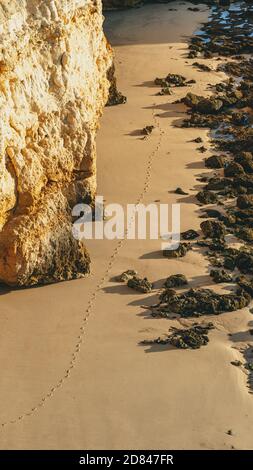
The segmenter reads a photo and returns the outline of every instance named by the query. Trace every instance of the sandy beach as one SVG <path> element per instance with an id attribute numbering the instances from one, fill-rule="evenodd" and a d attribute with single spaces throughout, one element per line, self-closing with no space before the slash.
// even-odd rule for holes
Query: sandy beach
<path id="1" fill-rule="evenodd" d="M 2 374 L 0 393 L 0 449 L 251 449 L 253 445 L 252 427 L 253 399 L 248 387 L 246 373 L 230 364 L 232 360 L 241 359 L 240 348 L 251 342 L 247 330 L 253 325 L 252 314 L 247 309 L 212 317 L 215 328 L 210 334 L 210 344 L 199 350 L 166 350 L 161 345 L 141 346 L 140 341 L 168 332 L 169 327 L 189 324 L 187 319 L 173 320 L 152 318 L 141 306 L 154 303 L 165 278 L 172 274 L 183 273 L 189 280 L 190 287 L 202 286 L 221 291 L 208 275 L 208 263 L 198 250 L 192 250 L 183 259 L 169 260 L 162 256 L 160 240 L 126 240 L 122 241 L 90 240 L 87 245 L 92 261 L 92 274 L 85 279 L 23 290 L 1 290 L 0 355 Z M 98 194 L 104 196 L 106 203 L 113 202 L 123 204 L 141 202 L 181 203 L 181 230 L 200 229 L 199 208 L 194 197 L 201 185 L 195 178 L 209 170 L 204 167 L 203 157 L 192 140 L 200 136 L 208 150 L 204 157 L 212 155 L 207 130 L 181 128 L 176 126 L 185 116 L 186 106 L 172 104 L 186 94 L 185 88 L 175 88 L 171 96 L 157 96 L 157 88 L 153 83 L 155 78 L 173 72 L 197 81 L 190 89 L 196 94 L 209 96 L 208 84 L 215 84 L 226 78 L 223 72 L 201 72 L 192 66 L 194 59 L 187 59 L 187 39 L 208 18 L 208 7 L 204 5 L 196 12 L 188 11 L 189 3 L 173 2 L 126 11 L 106 13 L 105 31 L 115 51 L 118 87 L 127 98 L 127 104 L 105 109 L 97 141 L 98 165 Z M 124 285 L 114 282 L 113 278 L 128 269 L 136 269 L 142 277 L 147 276 L 155 285 L 154 293 L 144 295 L 131 290 Z M 148 125 L 155 125 L 154 132 L 144 141 L 139 130 Z M 172 192 L 180 185 L 189 196 L 180 196 Z M 204 61 L 213 68 L 217 60 Z"/>

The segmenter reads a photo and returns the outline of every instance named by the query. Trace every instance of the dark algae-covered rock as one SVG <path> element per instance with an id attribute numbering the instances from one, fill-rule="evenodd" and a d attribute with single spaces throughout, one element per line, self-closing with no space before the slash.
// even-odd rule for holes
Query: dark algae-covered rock
<path id="1" fill-rule="evenodd" d="M 206 72 L 211 72 L 212 70 L 209 66 L 203 63 L 195 62 L 194 61 L 193 66 L 194 66 L 198 68 L 200 70 Z"/>
<path id="2" fill-rule="evenodd" d="M 216 113 L 221 110 L 223 106 L 223 102 L 221 99 L 214 97 L 206 98 L 202 96 L 197 95 L 193 93 L 189 92 L 182 100 L 182 102 L 192 109 L 192 110 L 201 114 L 205 114 L 206 115 Z"/>
<path id="3" fill-rule="evenodd" d="M 192 318 L 220 315 L 226 312 L 233 312 L 248 307 L 253 297 L 253 108 L 253 2 L 242 2 L 238 5 L 228 2 L 222 2 L 227 8 L 221 8 L 221 2 L 212 3 L 208 20 L 191 39 L 189 46 L 189 58 L 196 58 L 190 63 L 204 73 L 197 74 L 201 79 L 208 80 L 208 73 L 213 76 L 203 94 L 196 94 L 187 89 L 182 99 L 174 101 L 173 105 L 183 103 L 186 116 L 179 121 L 182 128 L 208 129 L 211 142 L 210 148 L 206 145 L 206 138 L 196 137 L 188 141 L 201 144 L 195 148 L 196 156 L 199 160 L 199 152 L 204 154 L 211 148 L 213 150 L 203 160 L 206 168 L 211 169 L 197 175 L 196 205 L 201 206 L 208 205 L 212 207 L 199 207 L 198 212 L 203 220 L 200 224 L 200 231 L 188 230 L 181 233 L 181 242 L 177 250 L 164 250 L 163 255 L 168 258 L 180 258 L 186 255 L 189 249 L 193 249 L 192 258 L 197 251 L 208 259 L 210 276 L 209 282 L 230 284 L 230 286 L 213 286 L 213 289 L 205 288 L 190 288 L 192 283 L 187 284 L 187 279 L 180 274 L 170 276 L 165 282 L 157 304 L 150 307 L 151 315 L 186 323 L 187 327 L 171 330 L 167 336 L 153 340 L 148 344 L 166 344 L 184 349 L 189 348 L 195 349 L 208 343 L 208 330 L 201 330 L 202 326 L 194 324 Z M 191 83 L 182 77 L 173 74 L 162 79 L 157 79 L 156 83 L 161 87 L 187 86 Z M 215 71 L 227 74 L 227 79 L 213 85 Z M 249 373 L 253 371 L 253 349 L 251 357 L 246 359 Z M 182 188 L 177 188 L 176 193 L 186 195 Z M 231 361 L 235 366 L 242 366 L 240 361 Z M 182 264 L 185 260 L 179 260 L 178 265 Z M 183 321 L 179 317 L 189 319 Z"/>
<path id="4" fill-rule="evenodd" d="M 164 337 L 160 337 L 154 340 L 146 340 L 141 343 L 144 345 L 150 345 L 155 344 L 166 345 L 170 345 L 180 349 L 198 349 L 203 346 L 208 344 L 209 340 L 208 335 L 209 333 L 214 327 L 212 323 L 208 323 L 205 325 L 194 324 L 190 327 L 185 329 L 173 328 L 170 329 L 171 333 Z"/>
<path id="5" fill-rule="evenodd" d="M 188 243 L 180 243 L 178 247 L 175 249 L 167 249 L 163 250 L 163 256 L 169 258 L 177 258 L 184 257 L 191 248 L 191 245 Z"/>
<path id="6" fill-rule="evenodd" d="M 181 233 L 181 238 L 184 240 L 193 240 L 199 237 L 199 233 L 193 229 L 190 229 L 186 231 Z"/>
<path id="7" fill-rule="evenodd" d="M 236 280 L 237 284 L 242 288 L 252 297 L 253 297 L 253 279 L 248 279 L 244 276 L 239 276 Z"/>
<path id="8" fill-rule="evenodd" d="M 253 228 L 247 227 L 243 227 L 241 228 L 235 232 L 238 238 L 246 242 L 251 243 L 253 242 Z"/>
<path id="9" fill-rule="evenodd" d="M 171 288 L 165 287 L 159 296 L 159 299 L 162 303 L 167 302 L 169 298 L 177 294 L 176 290 Z"/>
<path id="10" fill-rule="evenodd" d="M 214 220 L 206 220 L 208 221 L 203 221 L 200 226 L 204 236 L 211 238 L 217 239 L 224 238 L 226 231 L 224 224 L 222 222 Z"/>
<path id="11" fill-rule="evenodd" d="M 246 274 L 253 274 L 253 252 L 252 252 L 248 250 L 240 250 L 235 256 L 235 264 L 241 273 Z"/>
<path id="12" fill-rule="evenodd" d="M 137 271 L 130 269 L 126 271 L 125 271 L 121 274 L 117 276 L 116 275 L 115 281 L 118 282 L 127 282 L 127 281 L 135 276 L 137 276 Z"/>
<path id="13" fill-rule="evenodd" d="M 239 196 L 238 196 L 236 205 L 237 205 L 238 208 L 243 209 L 247 209 L 253 207 L 253 195 L 241 195 Z"/>
<path id="14" fill-rule="evenodd" d="M 208 168 L 216 169 L 221 168 L 223 168 L 227 160 L 225 156 L 220 155 L 214 155 L 212 156 L 211 156 L 205 160 L 205 166 Z"/>
<path id="15" fill-rule="evenodd" d="M 224 175 L 227 177 L 232 177 L 240 175 L 242 175 L 245 173 L 243 168 L 240 164 L 235 162 L 231 162 L 231 163 L 227 165 L 227 166 L 224 170 Z"/>
<path id="16" fill-rule="evenodd" d="M 160 317 L 170 318 L 171 314 L 177 314 L 183 317 L 198 317 L 204 315 L 217 315 L 226 312 L 231 312 L 248 306 L 251 300 L 250 296 L 243 288 L 238 288 L 235 292 L 227 294 L 218 294 L 210 289 L 191 289 L 184 293 L 180 294 L 170 292 L 169 295 L 160 296 L 161 303 L 152 309 L 152 315 Z"/>
<path id="17" fill-rule="evenodd" d="M 188 283 L 187 279 L 186 279 L 185 275 L 181 274 L 176 274 L 174 275 L 170 275 L 172 276 L 168 277 L 164 284 L 164 285 L 166 288 L 170 288 L 181 287 L 187 285 Z"/>
<path id="18" fill-rule="evenodd" d="M 240 154 L 235 156 L 235 162 L 236 162 L 241 165 L 246 173 L 248 173 L 252 174 L 253 172 L 253 154 L 250 152 L 241 152 Z"/>
<path id="19" fill-rule="evenodd" d="M 113 64 L 109 69 L 107 73 L 107 77 L 109 82 L 110 82 L 109 94 L 107 104 L 107 106 L 113 106 L 121 104 L 125 104 L 127 102 L 127 98 L 118 90 L 117 86 L 117 82 L 115 69 L 115 65 Z"/>
<path id="20" fill-rule="evenodd" d="M 154 128 L 154 126 L 152 125 L 149 125 L 145 126 L 142 130 L 142 134 L 147 136 L 151 134 L 153 132 Z"/>
<path id="21" fill-rule="evenodd" d="M 188 193 L 184 191 L 181 187 L 177 187 L 175 191 L 175 194 L 184 195 L 188 195 Z"/>
<path id="22" fill-rule="evenodd" d="M 231 365 L 233 365 L 237 367 L 238 367 L 242 366 L 242 362 L 238 360 L 233 360 L 235 361 L 231 361 Z"/>
<path id="23" fill-rule="evenodd" d="M 185 77 L 179 74 L 174 74 L 170 73 L 164 78 L 156 78 L 154 82 L 156 86 L 157 85 L 163 87 L 182 87 L 187 86 L 187 81 Z"/>
<path id="24" fill-rule="evenodd" d="M 233 282 L 233 276 L 225 271 L 224 269 L 220 270 L 214 269 L 210 271 L 210 275 L 215 283 L 232 282 Z"/>
<path id="25" fill-rule="evenodd" d="M 197 200 L 202 204 L 214 204 L 218 202 L 218 198 L 217 194 L 212 192 L 208 190 L 203 190 L 199 192 L 198 192 L 196 196 Z"/>
<path id="26" fill-rule="evenodd" d="M 127 283 L 127 286 L 133 289 L 143 293 L 147 293 L 151 292 L 153 288 L 153 284 L 151 282 L 150 283 L 146 277 L 142 278 L 135 276 L 134 276 L 130 278 Z"/>

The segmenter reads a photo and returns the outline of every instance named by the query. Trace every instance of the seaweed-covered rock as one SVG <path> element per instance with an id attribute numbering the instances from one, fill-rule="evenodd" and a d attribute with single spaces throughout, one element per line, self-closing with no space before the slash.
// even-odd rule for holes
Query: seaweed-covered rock
<path id="1" fill-rule="evenodd" d="M 172 92 L 171 87 L 167 86 L 163 87 L 158 93 L 158 95 L 162 96 L 165 95 L 172 95 Z"/>
<path id="2" fill-rule="evenodd" d="M 185 192 L 181 187 L 177 187 L 175 191 L 175 194 L 183 195 L 187 195 L 190 193 Z"/>
<path id="3" fill-rule="evenodd" d="M 220 221 L 222 221 L 226 226 L 232 228 L 233 230 L 235 226 L 237 221 L 235 216 L 232 214 L 227 213 L 227 215 L 221 215 L 220 217 Z"/>
<path id="4" fill-rule="evenodd" d="M 187 119 L 183 120 L 181 127 L 190 128 L 206 128 L 215 129 L 219 127 L 220 123 L 220 117 L 216 115 L 212 114 L 208 115 L 201 114 L 197 112 L 193 112 L 193 114 L 192 112 L 189 119 Z"/>
<path id="5" fill-rule="evenodd" d="M 170 86 L 181 87 L 186 85 L 186 78 L 183 76 L 179 74 L 175 74 L 169 73 L 166 78 L 166 80 L 169 84 Z"/>
<path id="6" fill-rule="evenodd" d="M 241 165 L 246 173 L 248 173 L 252 174 L 253 172 L 253 156 L 252 152 L 243 152 L 241 153 L 235 157 L 235 162 Z"/>
<path id="7" fill-rule="evenodd" d="M 127 281 L 135 276 L 137 276 L 137 271 L 129 269 L 130 270 L 125 271 L 121 274 L 118 276 L 116 276 L 115 281 L 118 282 L 127 282 Z"/>
<path id="8" fill-rule="evenodd" d="M 234 162 L 232 162 L 228 164 L 228 165 L 224 170 L 224 175 L 227 177 L 232 177 L 240 175 L 242 175 L 245 173 L 243 168 L 241 164 Z"/>
<path id="9" fill-rule="evenodd" d="M 206 72 L 211 72 L 212 70 L 209 66 L 203 63 L 195 62 L 194 61 L 193 66 L 194 66 L 198 68 L 200 70 Z"/>
<path id="10" fill-rule="evenodd" d="M 135 276 L 128 280 L 127 285 L 129 287 L 143 293 L 147 293 L 151 292 L 153 288 L 153 284 L 150 282 L 148 280 L 145 276 L 142 280 L 142 278 Z"/>
<path id="11" fill-rule="evenodd" d="M 253 253 L 248 252 L 244 251 L 240 251 L 235 258 L 235 263 L 237 268 L 244 274 L 250 273 L 251 275 L 253 272 Z"/>
<path id="12" fill-rule="evenodd" d="M 182 100 L 187 106 L 191 108 L 195 111 L 201 114 L 211 114 L 216 113 L 222 109 L 223 105 L 223 101 L 216 97 L 205 98 L 202 96 L 196 95 L 193 93 L 189 92 Z"/>
<path id="13" fill-rule="evenodd" d="M 216 191 L 222 190 L 228 188 L 230 188 L 232 183 L 231 182 L 231 181 L 226 178 L 220 177 L 212 177 L 214 178 L 210 178 L 206 187 L 207 190 L 214 191 L 218 190 Z"/>
<path id="14" fill-rule="evenodd" d="M 253 215 L 253 207 L 250 207 L 250 208 L 238 210 L 234 210 L 233 213 L 236 218 L 238 224 L 241 219 L 242 223 L 247 223 L 252 219 Z"/>
<path id="15" fill-rule="evenodd" d="M 154 130 L 154 126 L 152 125 L 149 125 L 145 126 L 142 130 L 142 134 L 148 136 L 146 135 L 150 135 L 153 131 Z"/>
<path id="16" fill-rule="evenodd" d="M 238 360 L 233 360 L 235 361 L 231 361 L 231 365 L 233 365 L 237 367 L 238 367 L 242 366 L 242 362 Z"/>
<path id="17" fill-rule="evenodd" d="M 218 270 L 214 269 L 210 271 L 210 275 L 215 283 L 232 282 L 233 280 L 233 279 L 232 275 L 228 273 L 224 270 Z"/>
<path id="18" fill-rule="evenodd" d="M 218 218 L 218 219 L 222 216 L 220 212 L 218 210 L 214 209 L 205 209 L 205 214 L 202 216 L 206 218 L 206 217 L 211 218 Z"/>
<path id="19" fill-rule="evenodd" d="M 233 181 L 233 185 L 235 188 L 242 187 L 246 188 L 248 192 L 249 191 L 253 191 L 253 179 L 251 175 L 245 174 L 244 175 L 236 176 L 234 177 Z"/>
<path id="20" fill-rule="evenodd" d="M 228 270 L 232 271 L 234 270 L 236 266 L 236 262 L 234 257 L 232 256 L 225 256 L 224 261 L 224 268 L 226 269 L 230 269 Z"/>
<path id="21" fill-rule="evenodd" d="M 196 108 L 196 107 L 203 97 L 202 97 L 191 92 L 188 92 L 186 96 L 182 99 L 182 102 L 187 106 L 191 108 Z"/>
<path id="22" fill-rule="evenodd" d="M 253 228 L 249 227 L 241 227 L 236 233 L 237 237 L 247 242 L 253 242 Z"/>
<path id="23" fill-rule="evenodd" d="M 246 126 L 249 122 L 249 116 L 247 113 L 243 112 L 235 112 L 233 113 L 232 114 L 231 119 L 233 123 L 234 124 L 240 126 Z"/>
<path id="24" fill-rule="evenodd" d="M 198 138 L 193 139 L 193 142 L 198 143 L 202 143 L 203 141 L 204 140 L 200 137 L 196 137 Z"/>
<path id="25" fill-rule="evenodd" d="M 208 190 L 203 190 L 199 192 L 196 195 L 197 200 L 202 204 L 214 204 L 218 202 L 218 196 L 214 193 Z"/>
<path id="26" fill-rule="evenodd" d="M 160 344 L 165 345 L 169 344 L 177 348 L 184 349 L 198 349 L 203 346 L 208 344 L 209 340 L 208 335 L 209 331 L 215 327 L 210 321 L 208 324 L 204 325 L 195 324 L 189 328 L 184 329 L 170 328 L 172 333 L 164 337 L 160 337 L 154 340 L 145 340 L 141 343 L 145 345 Z"/>
<path id="27" fill-rule="evenodd" d="M 166 288 L 171 288 L 180 287 L 184 286 L 188 284 L 188 282 L 184 274 L 176 274 L 168 277 L 165 282 L 164 285 Z"/>
<path id="28" fill-rule="evenodd" d="M 214 220 L 206 220 L 208 221 L 203 221 L 200 226 L 203 233 L 206 237 L 211 238 L 217 239 L 224 238 L 226 231 L 224 224 L 222 222 Z"/>
<path id="29" fill-rule="evenodd" d="M 185 77 L 179 74 L 174 74 L 170 73 L 164 78 L 156 78 L 154 82 L 156 85 L 161 86 L 165 88 L 171 87 L 183 87 L 187 85 Z"/>
<path id="30" fill-rule="evenodd" d="M 169 82 L 165 79 L 167 78 L 161 78 L 157 77 L 154 81 L 155 85 L 163 87 L 169 87 Z"/>
<path id="31" fill-rule="evenodd" d="M 201 153 L 205 153 L 208 149 L 204 146 L 202 146 L 197 149 L 197 150 L 201 152 Z"/>
<path id="32" fill-rule="evenodd" d="M 170 296 L 167 300 L 166 305 L 162 305 L 156 310 L 152 312 L 153 316 L 169 317 L 173 313 L 178 314 L 183 317 L 191 317 L 203 315 L 216 315 L 225 312 L 234 311 L 245 307 L 250 303 L 251 299 L 250 295 L 243 289 L 239 288 L 236 292 L 222 295 L 216 293 L 210 289 L 191 289 L 184 293 L 179 295 L 178 294 Z"/>
<path id="33" fill-rule="evenodd" d="M 177 249 L 171 250 L 172 249 L 167 249 L 163 250 L 163 256 L 169 258 L 175 258 L 184 257 L 191 248 L 191 245 L 188 243 L 180 243 Z"/>
<path id="34" fill-rule="evenodd" d="M 237 199 L 237 207 L 239 207 L 241 209 L 245 209 L 249 208 L 253 206 L 253 195 L 240 195 Z"/>
<path id="35" fill-rule="evenodd" d="M 225 167 L 224 166 L 227 158 L 222 155 L 214 155 L 212 156 L 211 156 L 205 160 L 205 166 L 208 168 L 216 169 Z"/>
<path id="36" fill-rule="evenodd" d="M 127 97 L 122 94 L 118 89 L 114 62 L 111 67 L 109 69 L 107 73 L 107 77 L 109 82 L 110 82 L 109 94 L 107 104 L 107 106 L 114 106 L 122 104 L 125 104 L 127 101 Z"/>
<path id="37" fill-rule="evenodd" d="M 181 233 L 181 238 L 184 240 L 193 240 L 199 237 L 199 233 L 193 229 L 190 229 L 186 231 Z"/>
<path id="38" fill-rule="evenodd" d="M 159 299 L 161 303 L 165 303 L 168 302 L 169 298 L 170 298 L 176 295 L 177 294 L 176 290 L 166 287 L 168 288 L 163 289 L 163 290 L 159 296 Z"/>
<path id="39" fill-rule="evenodd" d="M 209 323 L 207 326 L 195 325 L 189 328 L 185 329 L 175 329 L 173 333 L 170 337 L 170 344 L 178 348 L 183 349 L 198 349 L 202 346 L 207 345 L 209 341 L 208 334 L 210 330 L 214 328 L 213 324 Z"/>
<path id="40" fill-rule="evenodd" d="M 252 279 L 248 279 L 244 276 L 239 276 L 236 280 L 237 284 L 242 288 L 252 297 L 253 297 L 253 281 Z"/>
<path id="41" fill-rule="evenodd" d="M 210 240 L 204 239 L 205 240 L 200 240 L 196 242 L 198 246 L 207 248 L 212 252 L 224 252 L 226 248 L 225 241 L 225 240 L 221 238 L 219 239 L 214 239 Z"/>

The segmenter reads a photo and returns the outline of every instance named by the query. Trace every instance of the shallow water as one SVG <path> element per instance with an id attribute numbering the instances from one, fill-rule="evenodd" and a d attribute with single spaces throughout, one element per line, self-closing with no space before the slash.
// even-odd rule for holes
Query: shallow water
<path id="1" fill-rule="evenodd" d="M 253 33 L 253 5 L 247 4 L 244 2 L 237 2 L 235 3 L 231 3 L 230 6 L 223 7 L 219 6 L 215 6 L 211 8 L 209 17 L 209 21 L 212 21 L 212 23 L 221 28 L 220 32 L 222 35 L 222 30 L 226 33 L 233 27 L 233 30 L 237 27 L 244 30 L 244 36 L 246 35 L 252 37 Z M 204 31 L 201 29 L 195 32 L 196 35 L 205 35 Z M 245 19 L 245 13 L 250 15 Z"/>
<path id="2" fill-rule="evenodd" d="M 214 53 L 219 56 L 222 56 L 223 50 L 223 46 L 226 49 L 228 42 L 235 45 L 235 48 L 242 45 L 246 37 L 247 38 L 253 38 L 253 6 L 244 2 L 236 2 L 225 7 L 215 6 L 211 8 L 208 20 L 202 27 L 202 28 L 195 31 L 194 35 L 202 40 L 202 44 L 210 46 L 215 46 Z M 213 141 L 221 139 L 225 141 L 233 141 L 234 137 L 233 128 L 231 125 L 225 124 L 222 121 L 218 128 L 211 130 L 210 135 Z M 234 89 L 237 89 L 243 79 L 242 77 L 234 77 Z M 249 41 L 249 47 L 253 48 L 253 43 Z M 227 56 L 233 54 L 232 50 L 230 54 L 223 54 Z M 252 124 L 247 124 L 251 127 L 252 127 Z M 234 112 L 239 110 L 233 109 Z M 249 122 L 251 118 L 249 114 Z"/>

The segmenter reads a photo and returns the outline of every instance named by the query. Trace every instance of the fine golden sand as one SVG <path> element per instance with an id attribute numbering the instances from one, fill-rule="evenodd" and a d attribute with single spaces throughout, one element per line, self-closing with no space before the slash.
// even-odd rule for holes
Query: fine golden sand
<path id="1" fill-rule="evenodd" d="M 174 273 L 184 273 L 192 286 L 211 286 L 207 262 L 196 250 L 179 260 L 168 260 L 162 257 L 160 240 L 128 240 L 122 241 L 88 241 L 92 262 L 92 275 L 86 279 L 28 290 L 12 291 L 1 296 L 0 334 L 1 386 L 0 393 L 1 449 L 232 449 L 250 449 L 253 445 L 252 427 L 253 399 L 248 390 L 246 373 L 230 364 L 231 360 L 242 359 L 239 349 L 249 341 L 246 332 L 252 317 L 247 309 L 210 318 L 217 328 L 210 333 L 210 343 L 199 350 L 167 350 L 161 347 L 139 346 L 140 340 L 157 337 L 179 322 L 151 318 L 140 305 L 157 302 L 156 292 L 145 296 L 112 281 L 113 277 L 130 268 L 154 282 L 157 291 L 165 278 Z M 207 84 L 220 82 L 225 77 L 221 72 L 201 73 L 190 65 L 195 61 L 187 58 L 187 39 L 207 17 L 208 11 L 204 4 L 196 14 L 187 10 L 189 4 L 176 3 L 152 5 L 136 10 L 110 13 L 106 21 L 107 36 L 115 48 L 119 88 L 128 98 L 127 104 L 105 109 L 98 140 L 98 194 L 105 196 L 106 202 L 134 203 L 140 199 L 146 204 L 158 200 L 162 203 L 181 202 L 182 230 L 200 228 L 199 209 L 193 198 L 199 187 L 196 177 L 205 171 L 202 154 L 195 149 L 199 146 L 190 141 L 200 135 L 208 147 L 208 135 L 206 130 L 180 128 L 175 126 L 184 117 L 185 107 L 171 104 L 184 96 L 188 89 L 176 88 L 172 96 L 158 96 L 153 81 L 156 76 L 178 73 L 198 82 L 190 88 L 195 94 L 208 94 Z M 147 125 L 156 125 L 150 137 L 142 141 L 138 131 Z M 171 192 L 179 185 L 190 195 L 179 196 Z M 211 59 L 209 63 L 213 69 L 217 62 Z"/>

